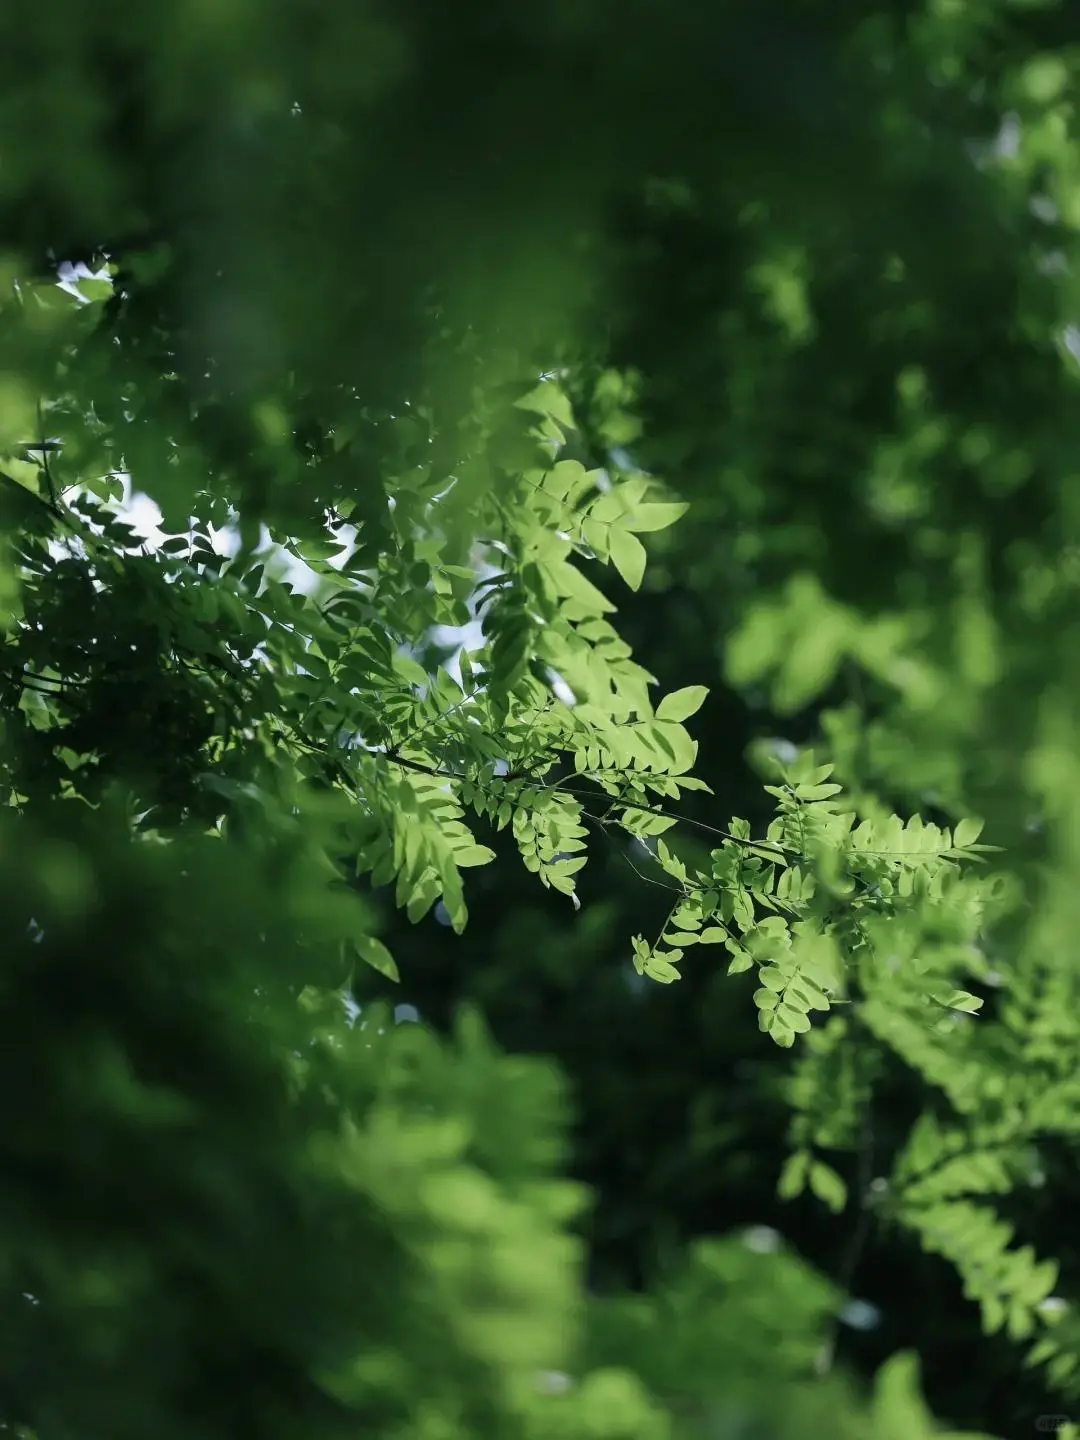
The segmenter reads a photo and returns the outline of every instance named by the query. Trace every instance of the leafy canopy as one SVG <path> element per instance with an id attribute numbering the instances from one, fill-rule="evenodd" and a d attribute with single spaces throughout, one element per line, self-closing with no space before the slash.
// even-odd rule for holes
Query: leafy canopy
<path id="1" fill-rule="evenodd" d="M 780 1192 L 903 1230 L 954 1267 L 988 1334 L 1003 1330 L 1069 1401 L 1080 1390 L 1080 1335 L 1057 1261 L 1025 1242 L 1018 1198 L 1076 1133 L 1076 577 L 1075 234 L 1079 220 L 1072 86 L 1078 63 L 1063 10 L 1006 3 L 855 15 L 845 6 L 684 8 L 685 25 L 542 4 L 511 13 L 361 5 L 83 7 L 57 1 L 0 19 L 0 764 L 6 1095 L 0 1190 L 6 1216 L 0 1418 L 48 1440 L 67 1435 L 645 1436 L 770 1433 L 930 1436 L 911 1355 L 887 1363 L 869 1402 L 827 1366 L 840 1291 L 755 1235 L 701 1242 L 645 1296 L 587 1296 L 560 1083 L 545 1063 L 500 1054 L 469 1010 L 450 1041 L 343 1003 L 364 966 L 397 978 L 377 904 L 386 891 L 417 925 L 434 910 L 465 932 L 470 876 L 504 847 L 569 906 L 596 847 L 624 856 L 672 894 L 659 933 L 625 937 L 638 976 L 665 983 L 723 958 L 733 1000 L 769 1039 L 792 1121 Z M 726 685 L 793 716 L 847 686 L 812 745 L 770 762 L 766 824 L 731 818 L 696 772 L 718 669 L 710 647 L 666 695 L 615 626 L 618 602 L 679 583 L 710 599 Z M 862 1132 L 887 1067 L 917 1076 L 922 1111 L 882 1176 L 864 1175 Z M 159 507 L 152 544 L 122 504 L 133 489 Z M 855 1155 L 861 1182 L 849 1199 L 841 1157 Z M 757 1365 L 776 1387 L 739 1385 Z"/>

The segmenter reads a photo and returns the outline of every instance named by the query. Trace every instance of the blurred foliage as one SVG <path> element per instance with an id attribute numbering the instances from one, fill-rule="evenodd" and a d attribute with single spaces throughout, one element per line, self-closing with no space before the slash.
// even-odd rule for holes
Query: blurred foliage
<path id="1" fill-rule="evenodd" d="M 1080 32 L 1069 6 L 1025 0 L 647 6 L 536 0 L 530 6 L 176 0 L 170 7 L 11 0 L 0 15 L 0 897 L 4 928 L 0 1425 L 45 1440 L 136 1435 L 655 1437 L 918 1440 L 948 1425 L 1018 1437 L 1080 1419 L 1076 966 L 1080 793 L 1076 246 L 1080 200 L 1075 104 Z M 157 506 L 154 534 L 133 523 L 132 491 Z"/>

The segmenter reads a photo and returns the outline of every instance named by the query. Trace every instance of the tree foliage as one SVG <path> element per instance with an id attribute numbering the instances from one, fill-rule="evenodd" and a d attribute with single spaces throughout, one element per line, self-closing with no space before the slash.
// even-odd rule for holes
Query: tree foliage
<path id="1" fill-rule="evenodd" d="M 930 1259 L 978 1316 L 987 1364 L 1037 1372 L 1023 1398 L 1045 1422 L 1080 1404 L 1079 1255 L 1064 1223 L 1076 1153 L 1076 699 L 1076 368 L 1070 352 L 1078 199 L 1069 14 L 1050 5 L 681 7 L 667 20 L 642 7 L 354 5 L 79 7 L 56 0 L 0 18 L 0 732 L 5 1104 L 0 1177 L 5 1226 L 0 1423 L 38 1440 L 155 1434 L 452 1437 L 922 1437 L 1033 1424 L 937 1372 L 922 1399 L 935 1322 L 915 1311 L 892 1354 L 860 1355 L 839 1330 L 867 1248 Z M 753 1131 L 787 1131 L 758 1170 L 793 1218 L 811 1204 L 845 1230 L 839 1250 L 803 1220 L 797 1248 L 760 1224 L 719 1234 L 677 1192 L 739 1190 Z M 663 1020 L 704 995 L 756 1078 L 729 1083 L 750 1119 L 718 1123 Z M 618 1194 L 623 1159 L 594 1165 L 603 1131 L 648 1082 L 672 1087 L 687 1133 L 668 1154 L 634 1117 L 623 1133 L 649 1179 Z M 623 1206 L 667 1239 L 593 1283 Z M 591 1062 L 532 998 L 556 982 L 567 1012 L 589 1017 Z M 398 1024 L 386 998 L 427 986 L 430 1024 Z M 613 1062 L 621 1045 L 660 1068 L 642 1080 Z M 133 521 L 132 493 L 156 505 L 152 535 Z M 433 989 L 417 949 L 454 967 Z M 759 718 L 736 737 L 731 705 Z"/>

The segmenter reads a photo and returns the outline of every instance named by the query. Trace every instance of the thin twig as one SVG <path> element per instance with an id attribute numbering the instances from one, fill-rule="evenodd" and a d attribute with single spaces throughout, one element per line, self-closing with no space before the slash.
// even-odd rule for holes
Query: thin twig
<path id="1" fill-rule="evenodd" d="M 871 1110 L 869 1100 L 863 1114 L 859 1142 L 857 1182 L 859 1217 L 837 1272 L 837 1284 L 849 1299 L 856 1271 L 870 1233 L 872 1218 L 869 1201 L 873 1165 L 874 1141 Z M 834 1362 L 839 1339 L 841 1317 L 836 1315 L 817 1362 L 818 1374 L 825 1374 L 830 1371 Z"/>
<path id="2" fill-rule="evenodd" d="M 41 463 L 50 497 L 54 508 L 58 506 L 57 495 L 49 463 L 49 454 L 53 446 L 46 441 L 43 422 L 42 407 L 39 399 L 37 406 L 39 441 L 39 446 L 42 458 Z"/>

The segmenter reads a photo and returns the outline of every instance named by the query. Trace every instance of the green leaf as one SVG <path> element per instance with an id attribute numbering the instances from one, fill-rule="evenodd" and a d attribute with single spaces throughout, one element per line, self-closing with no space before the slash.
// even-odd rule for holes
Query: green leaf
<path id="1" fill-rule="evenodd" d="M 831 783 L 826 784 L 804 785 L 798 785 L 795 792 L 796 798 L 804 802 L 816 802 L 830 797 L 840 793 L 842 789 L 840 785 Z"/>
<path id="2" fill-rule="evenodd" d="M 984 821 L 977 819 L 966 817 L 958 822 L 954 830 L 953 841 L 956 848 L 962 849 L 976 842 L 984 827 Z"/>
<path id="3" fill-rule="evenodd" d="M 688 512 L 689 506 L 687 502 L 648 502 L 636 505 L 623 522 L 630 529 L 640 533 L 657 531 L 668 528 Z"/>
<path id="4" fill-rule="evenodd" d="M 599 559 L 606 562 L 612 558 L 612 533 L 609 527 L 587 518 L 582 521 L 582 536 L 585 542 Z"/>
<path id="5" fill-rule="evenodd" d="M 556 593 L 567 598 L 568 602 L 577 603 L 584 615 L 595 616 L 613 612 L 616 608 L 599 589 L 595 586 L 572 563 L 560 559 L 545 562 L 540 569 L 550 581 Z"/>
<path id="6" fill-rule="evenodd" d="M 355 948 L 362 959 L 378 972 L 394 982 L 400 982 L 400 977 L 397 966 L 389 951 L 381 941 L 372 936 L 357 936 L 354 941 Z"/>
<path id="7" fill-rule="evenodd" d="M 700 685 L 691 685 L 670 693 L 661 700 L 656 710 L 656 720 L 680 722 L 695 714 L 701 707 L 709 693 L 707 687 Z"/>
<path id="8" fill-rule="evenodd" d="M 801 1193 L 805 1186 L 811 1159 L 810 1152 L 803 1150 L 799 1150 L 790 1155 L 784 1165 L 777 1187 L 777 1196 L 782 1200 L 791 1200 Z"/>
<path id="9" fill-rule="evenodd" d="M 786 1002 L 778 1007 L 777 1014 L 779 1019 L 789 1028 L 796 1033 L 800 1034 L 808 1032 L 811 1028 L 811 1023 L 806 1013 L 800 1009 Z"/>
<path id="10" fill-rule="evenodd" d="M 816 1197 L 823 1201 L 833 1213 L 839 1213 L 845 1208 L 847 1201 L 847 1190 L 844 1181 L 833 1169 L 822 1162 L 816 1160 L 811 1163 L 808 1174 L 809 1187 Z"/>
<path id="11" fill-rule="evenodd" d="M 971 1014 L 977 1013 L 982 1007 L 984 1003 L 982 999 L 962 990 L 947 991 L 931 991 L 932 996 L 937 1002 L 945 1007 Z"/>
<path id="12" fill-rule="evenodd" d="M 409 684 L 422 686 L 428 684 L 429 676 L 421 665 L 411 657 L 405 654 L 396 654 L 392 662 L 394 670 Z"/>
<path id="13" fill-rule="evenodd" d="M 634 591 L 638 590 L 643 578 L 647 561 L 645 548 L 635 535 L 621 528 L 612 527 L 608 536 L 608 549 L 611 561 L 630 589 Z"/>
<path id="14" fill-rule="evenodd" d="M 485 865 L 496 858 L 496 852 L 488 847 L 481 845 L 471 845 L 454 851 L 454 861 L 459 868 L 465 868 Z"/>
<path id="15" fill-rule="evenodd" d="M 759 1028 L 770 1036 L 774 1043 L 784 1048 L 790 1048 L 794 1045 L 795 1036 L 793 1031 L 785 1026 L 775 1013 L 762 1010 L 759 1014 Z"/>
<path id="16" fill-rule="evenodd" d="M 879 1370 L 875 1378 L 871 1433 L 875 1440 L 929 1440 L 935 1431 L 932 1418 L 919 1393 L 919 1363 L 917 1355 L 912 1352 L 902 1352 L 892 1356 Z M 969 1436 L 966 1440 L 980 1440 L 979 1436 Z M 958 1435 L 952 1440 L 962 1440 Z"/>
<path id="17" fill-rule="evenodd" d="M 573 414 L 570 402 L 563 390 L 554 381 L 545 381 L 515 403 L 517 407 L 547 416 L 556 421 L 568 431 L 573 427 Z"/>
<path id="18" fill-rule="evenodd" d="M 560 498 L 566 497 L 582 484 L 586 473 L 579 461 L 565 460 L 556 463 L 544 476 L 543 489 Z"/>
<path id="19" fill-rule="evenodd" d="M 644 963 L 644 973 L 661 983 L 671 983 L 681 978 L 679 973 L 674 964 L 665 958 L 654 954 Z"/>

